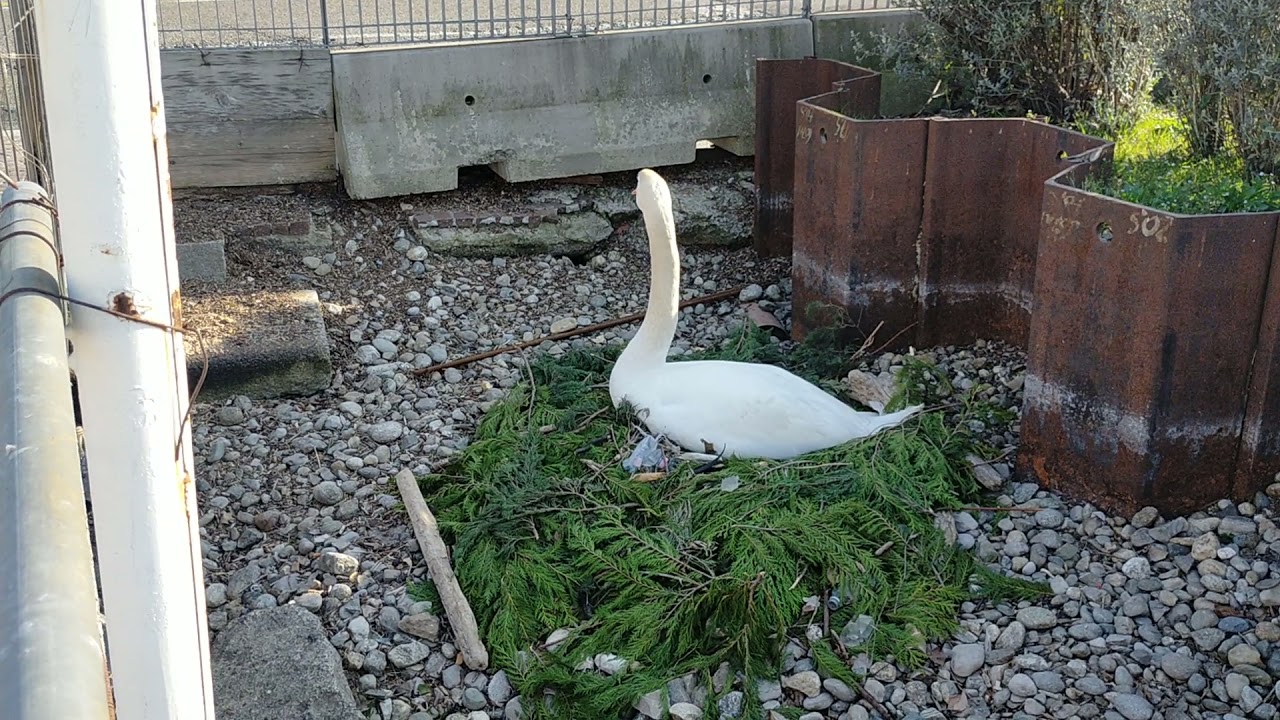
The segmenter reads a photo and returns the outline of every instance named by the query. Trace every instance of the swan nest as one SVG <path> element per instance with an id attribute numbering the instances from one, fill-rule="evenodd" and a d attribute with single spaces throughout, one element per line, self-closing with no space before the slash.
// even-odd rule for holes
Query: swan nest
<path id="1" fill-rule="evenodd" d="M 978 387 L 964 393 L 947 387 L 948 409 L 927 412 L 872 438 L 785 462 L 731 461 L 711 470 L 687 462 L 642 482 L 621 466 L 645 432 L 631 415 L 610 406 L 607 373 L 620 347 L 540 358 L 528 367 L 528 378 L 484 417 L 470 446 L 437 473 L 420 479 L 425 497 L 439 518 L 461 585 L 473 607 L 494 664 L 504 669 L 522 696 L 527 717 L 595 720 L 621 716 L 648 699 L 662 701 L 674 681 L 708 695 L 696 703 L 713 708 L 740 678 L 745 688 L 778 676 L 786 653 L 811 653 L 823 675 L 859 687 L 854 667 L 890 657 L 906 668 L 926 662 L 926 641 L 944 638 L 954 630 L 961 603 L 976 598 L 1031 598 L 1047 589 L 994 572 L 961 547 L 934 514 L 982 500 L 968 457 L 992 457 L 976 429 L 991 424 L 997 409 L 976 399 Z M 746 328 L 710 357 L 777 363 L 834 390 L 848 371 L 820 333 L 787 354 L 760 329 Z M 924 360 L 913 360 L 900 370 L 890 408 L 910 402 L 936 403 L 945 377 Z M 756 692 L 748 692 L 740 717 L 763 717 Z"/>

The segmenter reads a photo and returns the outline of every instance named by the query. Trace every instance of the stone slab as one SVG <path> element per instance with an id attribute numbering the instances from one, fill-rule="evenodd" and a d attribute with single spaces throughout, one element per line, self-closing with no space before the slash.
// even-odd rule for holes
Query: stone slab
<path id="1" fill-rule="evenodd" d="M 614 230 L 613 225 L 598 213 L 587 211 L 559 218 L 557 222 L 532 223 L 517 225 L 483 225 L 472 227 L 430 227 L 415 222 L 413 230 L 419 242 L 432 251 L 454 256 L 488 258 L 503 256 L 546 254 L 557 256 L 580 257 L 588 253 L 597 245 L 611 236 Z"/>
<path id="2" fill-rule="evenodd" d="M 320 301 L 314 289 L 303 289 L 194 297 L 184 298 L 184 320 L 187 326 L 201 330 L 208 355 L 208 373 L 197 402 L 214 402 L 238 394 L 258 399 L 311 395 L 329 387 L 333 372 L 331 355 Z M 189 386 L 194 390 L 204 364 L 200 344 L 194 332 L 185 334 Z"/>
<path id="3" fill-rule="evenodd" d="M 320 620 L 313 614 L 297 605 L 288 605 L 250 612 L 230 622 L 211 643 L 211 655 L 215 710 L 218 720 L 272 720 L 290 718 L 301 720 L 362 720 L 337 651 L 330 643 Z"/>
<path id="4" fill-rule="evenodd" d="M 237 246 L 252 249 L 258 248 L 304 254 L 327 251 L 333 246 L 332 225 L 326 220 L 305 212 L 296 218 L 257 224 L 237 229 L 232 233 Z"/>
<path id="5" fill-rule="evenodd" d="M 218 281 L 227 278 L 227 265 L 225 251 L 225 241 L 219 240 L 195 242 L 182 242 L 176 244 L 180 280 Z"/>

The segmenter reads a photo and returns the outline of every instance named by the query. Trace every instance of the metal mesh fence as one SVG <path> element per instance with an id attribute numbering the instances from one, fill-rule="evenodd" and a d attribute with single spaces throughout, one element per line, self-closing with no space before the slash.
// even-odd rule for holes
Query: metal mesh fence
<path id="1" fill-rule="evenodd" d="M 340 47 L 580 35 L 624 29 L 674 26 L 775 17 L 798 17 L 815 13 L 889 8 L 893 0 L 591 0 L 160 0 L 160 30 L 162 47 L 236 47 L 304 45 Z"/>
<path id="2" fill-rule="evenodd" d="M 802 17 L 817 13 L 890 8 L 894 0 L 296 0 L 159 0 L 161 46 L 167 48 L 218 48 L 308 46 L 348 47 L 583 35 L 624 29 L 677 26 L 774 17 Z M 56 190 L 48 166 L 48 142 L 43 119 L 44 110 L 31 0 L 0 1 L 0 170 L 7 179 L 36 181 L 52 194 Z"/>
<path id="3" fill-rule="evenodd" d="M 10 0 L 0 6 L 0 149 L 0 165 L 6 182 L 27 180 L 40 184 L 52 195 L 54 191 L 52 177 L 48 167 L 48 139 L 44 122 L 44 109 L 35 31 L 30 0 Z"/>

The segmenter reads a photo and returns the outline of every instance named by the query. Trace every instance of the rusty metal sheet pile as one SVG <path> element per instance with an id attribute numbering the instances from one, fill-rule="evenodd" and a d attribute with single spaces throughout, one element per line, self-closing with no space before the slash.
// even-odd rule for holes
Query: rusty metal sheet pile
<path id="1" fill-rule="evenodd" d="M 1035 292 L 1036 309 L 1027 346 L 1028 359 L 1019 466 L 1044 484 L 1069 494 L 1081 494 L 1099 505 L 1131 513 L 1150 503 L 1169 513 L 1187 513 L 1223 497 L 1247 497 L 1264 478 L 1238 477 L 1237 466 L 1254 356 L 1270 272 L 1278 214 L 1182 216 L 1152 210 L 1053 182 L 1045 186 Z"/>
<path id="2" fill-rule="evenodd" d="M 1066 158 L 1106 143 L 1100 140 L 1042 123 L 1023 119 L 986 119 L 964 120 L 932 119 L 930 123 L 921 233 L 920 274 L 921 328 L 914 340 L 919 345 L 966 343 L 980 337 L 1024 345 L 1031 316 L 1041 193 L 1046 180 L 1070 166 Z"/>
<path id="3" fill-rule="evenodd" d="M 797 205 L 792 261 L 793 299 L 793 332 L 801 339 L 812 325 L 831 325 L 822 310 L 829 304 L 848 313 L 835 324 L 854 324 L 843 339 L 857 343 L 883 323 L 876 336 L 881 342 L 895 336 L 911 339 L 918 312 L 916 273 L 928 120 L 907 120 L 855 123 L 833 110 L 821 107 L 828 95 L 800 103 L 796 110 L 797 148 L 795 182 Z"/>
<path id="4" fill-rule="evenodd" d="M 793 164 L 795 141 L 795 104 L 800 99 L 825 93 L 839 88 L 842 95 L 836 109 L 850 116 L 872 117 L 879 111 L 881 77 L 879 73 L 837 61 L 814 58 L 780 60 L 758 59 L 756 65 L 756 101 L 755 176 L 757 188 L 755 220 L 755 249 L 761 257 L 785 256 L 791 253 L 793 202 Z"/>
<path id="5" fill-rule="evenodd" d="M 1280 472 L 1280 216 L 1276 222 L 1276 235 L 1271 263 L 1272 275 L 1269 281 L 1263 305 L 1251 375 L 1250 392 L 1246 406 L 1243 432 L 1237 469 L 1238 495 L 1262 487 Z"/>
<path id="6" fill-rule="evenodd" d="M 1076 189 L 1087 173 L 1109 170 L 1111 143 L 1033 120 L 859 119 L 846 114 L 856 77 L 841 89 L 813 96 L 778 90 L 790 79 L 816 77 L 811 61 L 768 61 L 774 86 L 764 88 L 758 103 L 787 102 L 791 119 L 777 106 L 756 109 L 760 121 L 781 123 L 771 131 L 757 127 L 757 181 L 770 198 L 795 198 L 793 219 L 774 206 L 757 208 L 757 248 L 792 253 L 793 333 L 797 339 L 837 318 L 813 310 L 835 305 L 856 325 L 845 339 L 855 343 L 881 323 L 876 345 L 895 337 L 889 348 L 968 343 L 980 338 L 1004 340 L 1028 349 L 1028 366 L 1018 465 L 1020 475 L 1113 511 L 1130 512 L 1149 504 L 1167 513 L 1187 513 L 1225 496 L 1243 500 L 1266 485 L 1280 468 L 1280 271 L 1280 213 L 1191 217 L 1162 213 Z"/>
<path id="7" fill-rule="evenodd" d="M 793 222 L 792 252 L 797 338 L 829 320 L 829 315 L 810 317 L 808 310 L 815 302 L 843 307 L 855 327 L 848 340 L 867 333 L 883 321 L 877 340 L 895 339 L 890 348 L 971 342 L 979 337 L 1025 345 L 1031 315 L 1041 195 L 1045 180 L 1072 166 L 1071 157 L 1109 143 L 1040 122 L 1022 119 L 949 119 L 859 120 L 836 111 L 838 94 L 830 93 L 797 101 L 793 183 L 797 210 Z"/>

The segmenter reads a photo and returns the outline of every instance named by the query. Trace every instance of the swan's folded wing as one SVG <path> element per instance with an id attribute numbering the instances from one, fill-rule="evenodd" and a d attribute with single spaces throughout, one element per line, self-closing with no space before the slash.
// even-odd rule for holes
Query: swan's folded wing
<path id="1" fill-rule="evenodd" d="M 700 362 L 677 362 L 663 368 L 663 381 L 646 389 L 638 403 L 647 409 L 650 429 L 664 434 L 686 448 L 702 452 L 708 443 L 715 451 L 754 457 L 786 458 L 838 444 L 857 436 L 856 411 L 820 389 L 775 366 L 743 363 Z"/>

